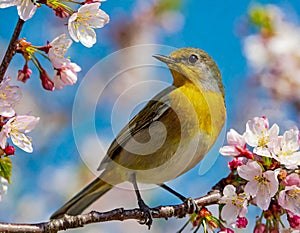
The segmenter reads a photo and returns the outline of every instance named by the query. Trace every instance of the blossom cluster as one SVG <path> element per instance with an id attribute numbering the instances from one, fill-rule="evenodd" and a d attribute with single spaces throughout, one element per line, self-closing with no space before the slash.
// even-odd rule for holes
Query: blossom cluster
<path id="1" fill-rule="evenodd" d="M 25 62 L 23 68 L 18 71 L 18 81 L 26 82 L 30 77 L 32 72 L 28 64 L 31 60 L 39 72 L 42 85 L 44 89 L 51 91 L 55 89 L 59 90 L 63 89 L 65 85 L 74 85 L 77 81 L 77 73 L 82 70 L 76 63 L 72 63 L 70 59 L 65 57 L 65 54 L 72 43 L 72 40 L 68 38 L 64 33 L 53 40 L 53 41 L 44 46 L 34 46 L 23 38 L 19 40 L 16 52 L 24 56 Z M 0 8 L 4 8 L 12 6 L 17 6 L 19 17 L 25 21 L 31 18 L 34 14 L 38 6 L 45 5 L 49 7 L 55 11 L 56 16 L 63 18 L 68 17 L 68 29 L 70 37 L 76 42 L 80 42 L 85 46 L 91 48 L 96 42 L 96 33 L 93 29 L 105 27 L 103 26 L 109 22 L 109 17 L 104 11 L 100 9 L 101 1 L 99 0 L 87 0 L 83 2 L 79 2 L 68 0 L 61 1 L 53 0 L 42 0 L 38 1 L 26 0 L 0 0 Z M 36 54 L 40 54 L 51 62 L 55 73 L 54 77 L 51 79 L 39 60 Z M 79 4 L 80 6 L 77 10 L 73 10 L 69 5 L 71 4 Z"/>
<path id="2" fill-rule="evenodd" d="M 18 86 L 14 86 L 10 85 L 10 78 L 5 78 L 0 84 L 0 163 L 1 167 L 0 172 L 0 201 L 1 199 L 1 195 L 6 193 L 9 180 L 11 173 L 11 162 L 8 156 L 15 154 L 15 147 L 11 145 L 7 142 L 9 137 L 14 145 L 29 153 L 33 151 L 31 140 L 32 139 L 25 134 L 29 133 L 34 128 L 39 121 L 39 117 L 36 117 L 28 115 L 17 115 L 15 111 L 14 106 L 18 103 L 21 98 L 21 92 Z"/>
<path id="3" fill-rule="evenodd" d="M 228 163 L 233 178 L 230 183 L 224 188 L 221 200 L 222 205 L 221 218 L 234 227 L 246 227 L 240 223 L 242 219 L 246 219 L 247 209 L 250 204 L 257 205 L 262 211 L 262 215 L 257 221 L 256 227 L 254 232 L 281 232 L 280 218 L 285 215 L 289 224 L 290 229 L 296 230 L 300 230 L 300 154 L 299 150 L 300 146 L 300 137 L 299 130 L 295 127 L 286 131 L 281 136 L 279 133 L 279 128 L 277 124 L 269 125 L 269 120 L 265 117 L 255 117 L 247 122 L 245 132 L 241 135 L 232 128 L 227 134 L 227 139 L 228 145 L 221 147 L 220 152 L 222 155 L 231 157 L 234 159 Z M 262 222 L 264 217 L 266 220 L 266 224 Z"/>
<path id="4" fill-rule="evenodd" d="M 10 137 L 13 143 L 13 144 L 25 151 L 31 153 L 33 150 L 31 140 L 28 136 L 24 135 L 31 131 L 35 127 L 39 120 L 39 117 L 37 117 L 26 115 L 17 115 L 14 109 L 15 104 L 18 103 L 21 98 L 21 94 L 20 90 L 18 86 L 11 86 L 9 83 L 11 78 L 5 78 L 0 84 L 0 143 L 1 157 L 4 153 L 6 155 L 10 155 L 14 153 L 14 149 L 8 145 L 7 140 Z"/>
<path id="5" fill-rule="evenodd" d="M 256 6 L 251 9 L 249 15 L 250 20 L 258 29 L 258 33 L 252 34 L 246 37 L 244 41 L 244 52 L 249 64 L 253 69 L 254 75 L 259 81 L 262 86 L 269 90 L 273 97 L 281 100 L 294 102 L 300 100 L 300 66 L 299 62 L 300 56 L 300 49 L 299 45 L 300 37 L 300 27 L 285 18 L 287 18 L 281 9 L 273 5 L 269 5 L 265 6 Z"/>
<path id="6" fill-rule="evenodd" d="M 18 14 L 22 20 L 26 21 L 32 17 L 39 6 L 43 4 L 51 8 L 55 11 L 56 16 L 63 18 L 69 17 L 68 22 L 68 30 L 71 37 L 74 41 L 78 42 L 80 41 L 84 46 L 88 47 L 92 47 L 96 42 L 96 34 L 93 28 L 101 28 L 109 22 L 109 17 L 104 11 L 100 9 L 100 0 L 87 0 L 84 2 L 77 2 L 69 0 L 60 1 L 54 0 L 45 0 L 41 1 L 27 0 L 0 0 L 0 8 L 6 8 L 12 6 L 17 6 Z M 81 5 L 78 10 L 74 10 L 69 6 L 64 3 L 76 3 Z"/>
<path id="7" fill-rule="evenodd" d="M 67 38 L 65 34 L 63 34 L 55 38 L 52 42 L 48 42 L 46 46 L 34 46 L 30 43 L 21 38 L 19 45 L 18 51 L 24 56 L 25 60 L 25 64 L 22 70 L 18 70 L 18 80 L 25 83 L 29 79 L 32 72 L 27 63 L 31 60 L 36 66 L 40 73 L 40 78 L 44 89 L 52 91 L 56 88 L 56 89 L 61 90 L 66 85 L 74 85 L 77 81 L 77 72 L 81 71 L 81 69 L 76 63 L 72 63 L 70 59 L 65 57 L 65 54 L 72 43 L 72 40 Z M 55 71 L 55 74 L 52 80 L 42 66 L 35 54 L 37 53 L 46 53 L 46 57 L 51 63 Z"/>

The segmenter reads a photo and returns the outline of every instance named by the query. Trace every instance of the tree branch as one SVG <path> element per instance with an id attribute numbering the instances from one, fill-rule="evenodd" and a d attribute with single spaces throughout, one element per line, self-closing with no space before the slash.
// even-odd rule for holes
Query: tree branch
<path id="1" fill-rule="evenodd" d="M 16 48 L 19 36 L 22 29 L 23 25 L 25 21 L 19 18 L 16 26 L 14 31 L 7 49 L 0 66 L 0 83 L 1 83 L 4 77 L 6 71 L 16 51 Z"/>
<path id="2" fill-rule="evenodd" d="M 60 219 L 55 219 L 47 222 L 32 224 L 4 223 L 0 223 L 0 232 L 17 232 L 38 233 L 47 232 L 55 233 L 61 230 L 65 230 L 69 229 L 82 227 L 87 224 L 103 222 L 112 221 L 116 220 L 121 221 L 132 219 L 138 220 L 141 224 L 145 220 L 143 212 L 139 209 L 135 209 L 125 210 L 123 208 L 119 208 L 106 212 L 99 212 L 93 211 L 89 213 L 75 216 L 71 216 L 67 215 Z M 163 218 L 167 219 L 173 217 L 182 218 L 189 214 L 189 210 L 186 208 L 186 204 L 182 203 L 182 204 L 166 206 L 159 206 L 151 209 L 151 213 L 153 218 Z M 214 190 L 206 195 L 202 197 L 195 199 L 195 203 L 199 206 L 206 206 L 214 204 L 217 204 L 221 197 L 221 192 L 218 190 Z"/>

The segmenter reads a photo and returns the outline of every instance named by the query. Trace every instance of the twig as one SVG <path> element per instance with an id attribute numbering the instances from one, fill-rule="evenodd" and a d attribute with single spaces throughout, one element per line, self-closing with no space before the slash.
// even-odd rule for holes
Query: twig
<path id="1" fill-rule="evenodd" d="M 37 233 L 48 232 L 55 233 L 59 231 L 74 228 L 78 228 L 88 224 L 101 222 L 114 221 L 114 220 L 121 221 L 133 219 L 143 222 L 144 218 L 144 214 L 140 209 L 136 209 L 124 210 L 123 208 L 119 208 L 106 212 L 99 212 L 93 211 L 89 213 L 73 216 L 66 215 L 62 218 L 53 220 L 47 222 L 32 224 L 4 223 L 0 223 L 0 232 L 18 232 Z M 186 209 L 186 205 L 184 203 L 177 205 L 163 206 L 159 206 L 151 209 L 151 213 L 153 218 L 163 218 L 167 219 L 173 217 L 181 218 L 189 214 L 189 210 Z M 221 197 L 220 191 L 216 190 L 205 196 L 195 199 L 195 203 L 199 206 L 206 206 L 218 203 Z"/>
<path id="2" fill-rule="evenodd" d="M 0 83 L 1 83 L 4 77 L 6 71 L 16 51 L 16 48 L 19 36 L 22 29 L 23 25 L 25 21 L 19 18 L 16 26 L 14 31 L 7 49 L 0 66 Z"/>

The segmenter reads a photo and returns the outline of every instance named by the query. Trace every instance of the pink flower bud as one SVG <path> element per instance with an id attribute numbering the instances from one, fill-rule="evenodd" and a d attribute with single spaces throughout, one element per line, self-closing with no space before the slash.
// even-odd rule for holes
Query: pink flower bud
<path id="1" fill-rule="evenodd" d="M 18 74 L 17 79 L 22 82 L 24 83 L 28 80 L 26 79 L 29 79 L 31 74 L 32 74 L 32 70 L 30 69 L 29 68 L 27 64 L 27 62 L 26 62 L 22 70 L 18 70 Z"/>
<path id="2" fill-rule="evenodd" d="M 233 169 L 234 170 L 239 166 L 243 165 L 242 161 L 238 158 L 237 157 L 232 160 L 233 161 L 228 162 L 228 166 L 232 172 Z"/>
<path id="3" fill-rule="evenodd" d="M 57 7 L 54 11 L 55 11 L 55 15 L 61 18 L 65 18 L 69 16 L 69 14 L 65 9 L 61 7 Z"/>
<path id="4" fill-rule="evenodd" d="M 4 150 L 5 154 L 8 155 L 13 155 L 15 153 L 15 149 L 14 146 L 7 146 Z"/>
<path id="5" fill-rule="evenodd" d="M 253 232 L 256 233 L 265 233 L 266 231 L 266 225 L 262 223 L 258 223 L 260 224 L 256 225 Z"/>
<path id="6" fill-rule="evenodd" d="M 295 230 L 300 230 L 300 216 L 294 215 L 293 214 L 289 212 L 288 217 L 288 221 L 290 225 L 290 227 L 294 229 Z"/>
<path id="7" fill-rule="evenodd" d="M 239 217 L 237 221 L 236 222 L 237 227 L 240 228 L 246 228 L 246 227 L 248 223 L 248 222 L 247 218 L 243 217 Z"/>
<path id="8" fill-rule="evenodd" d="M 49 77 L 45 70 L 42 70 L 40 73 L 40 80 L 41 78 L 43 88 L 47 90 L 52 91 L 56 88 L 54 88 L 54 84 L 53 82 Z"/>

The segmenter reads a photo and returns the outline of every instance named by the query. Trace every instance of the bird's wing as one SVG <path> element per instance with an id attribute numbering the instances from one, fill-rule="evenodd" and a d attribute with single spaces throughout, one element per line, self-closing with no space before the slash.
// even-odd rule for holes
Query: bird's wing
<path id="1" fill-rule="evenodd" d="M 170 86 L 162 91 L 149 101 L 143 109 L 123 128 L 115 139 L 110 146 L 105 156 L 99 165 L 98 170 L 101 170 L 105 168 L 107 163 L 115 157 L 128 141 L 130 139 L 138 132 L 143 129 L 148 128 L 153 122 L 158 120 L 170 109 L 170 105 L 169 94 L 171 92 L 175 89 L 174 86 Z"/>

